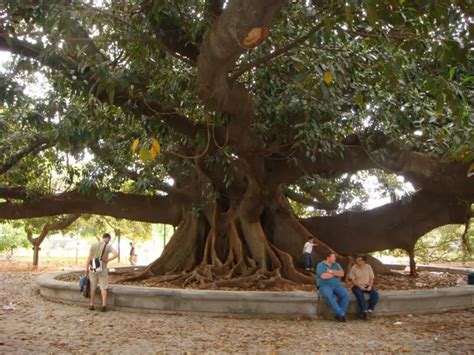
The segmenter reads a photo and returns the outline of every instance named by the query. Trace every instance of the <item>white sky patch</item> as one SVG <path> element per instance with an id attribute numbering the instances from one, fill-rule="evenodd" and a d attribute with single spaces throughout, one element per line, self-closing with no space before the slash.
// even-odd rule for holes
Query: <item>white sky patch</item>
<path id="1" fill-rule="evenodd" d="M 172 186 L 174 186 L 175 182 L 173 178 L 169 177 L 165 177 L 164 182 L 169 185 Z"/>
<path id="2" fill-rule="evenodd" d="M 10 62 L 11 62 L 12 58 L 12 57 L 10 53 L 5 51 L 0 51 L 0 70 L 3 71 L 4 69 L 3 67 Z"/>
<path id="3" fill-rule="evenodd" d="M 42 99 L 46 98 L 48 93 L 52 88 L 52 87 L 49 83 L 46 78 L 43 74 L 39 72 L 35 72 L 33 75 L 34 81 L 29 83 L 25 88 L 25 94 L 34 99 Z"/>

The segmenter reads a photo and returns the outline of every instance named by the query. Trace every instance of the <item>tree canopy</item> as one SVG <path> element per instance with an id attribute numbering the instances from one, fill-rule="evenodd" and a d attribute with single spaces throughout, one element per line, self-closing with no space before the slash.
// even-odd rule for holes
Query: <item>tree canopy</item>
<path id="1" fill-rule="evenodd" d="M 467 174 L 474 161 L 473 68 L 471 41 L 473 30 L 472 1 L 339 0 L 285 1 L 281 0 L 75 1 L 69 3 L 46 1 L 8 1 L 0 13 L 0 50 L 13 54 L 2 70 L 0 125 L 0 219 L 16 219 L 67 214 L 97 214 L 140 221 L 173 224 L 179 228 L 163 255 L 141 275 L 187 272 L 178 281 L 224 284 L 234 277 L 251 282 L 278 278 L 305 283 L 310 278 L 292 265 L 305 239 L 311 235 L 319 238 L 318 254 L 333 249 L 344 255 L 394 248 L 412 250 L 418 238 L 436 227 L 450 223 L 465 223 L 473 216 L 474 180 Z M 392 203 L 369 211 L 364 185 L 370 175 L 376 177 L 382 193 L 387 193 Z M 296 216 L 303 206 L 312 206 L 316 212 L 312 217 Z M 410 194 L 401 189 L 403 180 L 414 185 Z"/>

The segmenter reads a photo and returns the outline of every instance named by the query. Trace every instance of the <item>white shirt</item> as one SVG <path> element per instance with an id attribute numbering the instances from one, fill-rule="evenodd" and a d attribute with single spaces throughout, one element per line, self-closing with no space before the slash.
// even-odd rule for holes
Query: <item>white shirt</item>
<path id="1" fill-rule="evenodd" d="M 308 241 L 304 244 L 304 248 L 303 252 L 306 253 L 312 253 L 313 246 L 317 244 L 312 243 Z"/>

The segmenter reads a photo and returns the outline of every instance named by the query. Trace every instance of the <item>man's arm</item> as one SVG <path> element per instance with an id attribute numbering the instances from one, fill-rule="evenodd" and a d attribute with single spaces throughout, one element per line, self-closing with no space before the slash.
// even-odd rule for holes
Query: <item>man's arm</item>
<path id="1" fill-rule="evenodd" d="M 369 285 L 367 288 L 367 289 L 369 292 L 372 288 L 374 281 L 374 274 L 372 269 L 370 265 L 369 266 L 370 270 Z"/>
<path id="2" fill-rule="evenodd" d="M 90 249 L 86 264 L 85 272 L 86 274 L 87 275 L 89 271 L 89 266 L 92 260 L 92 250 Z"/>
<path id="3" fill-rule="evenodd" d="M 112 248 L 110 251 L 110 252 L 112 255 L 112 257 L 107 257 L 106 259 L 102 260 L 107 263 L 117 258 L 118 256 L 118 254 L 116 250 Z"/>
<path id="4" fill-rule="evenodd" d="M 320 277 L 323 279 L 329 279 L 335 277 L 340 277 L 344 276 L 344 271 L 342 270 L 334 270 L 328 267 L 325 272 L 320 273 Z M 341 272 L 343 273 L 341 274 L 343 275 L 339 276 Z"/>
<path id="5" fill-rule="evenodd" d="M 341 277 L 340 278 L 344 277 L 344 271 L 340 266 L 339 264 L 336 266 L 340 268 L 336 270 L 331 270 L 333 275 L 337 277 Z"/>

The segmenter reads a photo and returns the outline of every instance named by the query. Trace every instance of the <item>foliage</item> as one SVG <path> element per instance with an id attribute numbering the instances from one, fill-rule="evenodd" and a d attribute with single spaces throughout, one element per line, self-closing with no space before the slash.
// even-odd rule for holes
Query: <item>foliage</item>
<path id="1" fill-rule="evenodd" d="M 439 261 L 448 261 L 473 260 L 474 255 L 468 252 L 462 242 L 461 236 L 464 232 L 465 226 L 453 225 L 447 225 L 432 231 L 426 235 L 419 239 L 415 247 L 416 258 L 423 263 L 427 263 Z M 474 246 L 474 227 L 471 225 L 467 234 L 467 240 L 472 250 Z"/>
<path id="2" fill-rule="evenodd" d="M 474 260 L 474 255 L 468 251 L 462 241 L 461 237 L 465 230 L 465 226 L 461 225 L 446 225 L 433 230 L 420 238 L 415 245 L 415 260 L 424 264 L 428 264 L 433 262 L 448 261 L 461 261 Z M 406 251 L 399 249 L 394 250 L 388 250 L 381 252 L 373 253 L 374 256 L 379 256 L 388 255 L 398 257 L 407 257 Z M 467 242 L 470 244 L 471 251 L 474 246 L 474 228 L 471 222 L 467 235 Z"/>
<path id="3" fill-rule="evenodd" d="M 185 187 L 199 192 L 199 201 L 193 200 L 191 209 L 198 214 L 212 201 L 225 200 L 235 178 L 233 171 L 250 165 L 243 161 L 244 139 L 232 142 L 232 118 L 226 113 L 209 111 L 204 107 L 195 60 L 206 32 L 214 22 L 210 1 L 188 0 L 177 2 L 150 0 L 83 2 L 25 1 L 9 0 L 0 12 L 0 44 L 15 53 L 4 66 L 0 88 L 0 160 L 3 164 L 37 140 L 43 140 L 50 144 L 26 156 L 0 177 L 0 185 L 48 194 L 75 191 L 111 203 L 118 193 L 163 196 L 171 190 Z M 287 161 L 290 168 L 302 172 L 302 177 L 283 186 L 308 198 L 338 203 L 334 212 L 315 211 L 311 213 L 301 203 L 291 202 L 296 212 L 302 216 L 365 210 L 370 207 L 370 196 L 375 195 L 394 201 L 419 188 L 405 185 L 405 180 L 388 167 L 387 161 L 394 158 L 386 148 L 372 151 L 380 132 L 409 151 L 438 161 L 467 162 L 474 160 L 474 116 L 472 110 L 473 58 L 470 50 L 473 28 L 471 0 L 410 1 L 394 0 L 306 1 L 300 0 L 285 6 L 272 25 L 270 37 L 259 46 L 242 54 L 229 72 L 229 82 L 239 81 L 250 93 L 256 110 L 249 130 L 264 148 L 261 171 L 274 161 Z M 81 235 L 97 235 L 118 228 L 129 238 L 147 238 L 150 234 L 149 225 L 87 217 L 76 228 Z M 304 158 L 319 166 L 330 160 L 345 159 L 355 145 L 345 142 L 349 136 L 377 168 L 354 165 L 351 172 L 339 174 L 331 166 L 317 174 L 306 173 Z M 207 185 L 197 187 L 185 184 L 209 170 Z M 24 200 L 31 201 L 37 197 L 33 194 Z"/>
<path id="4" fill-rule="evenodd" d="M 85 215 L 75 224 L 73 229 L 70 232 L 70 234 L 78 234 L 83 238 L 101 237 L 105 233 L 110 233 L 115 239 L 119 230 L 121 236 L 133 241 L 145 241 L 151 239 L 151 224 L 132 221 L 123 219 L 119 220 L 110 217 L 92 216 Z"/>
<path id="5" fill-rule="evenodd" d="M 18 248 L 26 248 L 30 245 L 23 230 L 17 227 L 16 227 L 9 223 L 0 223 L 0 252 L 7 252 L 11 254 Z"/>

